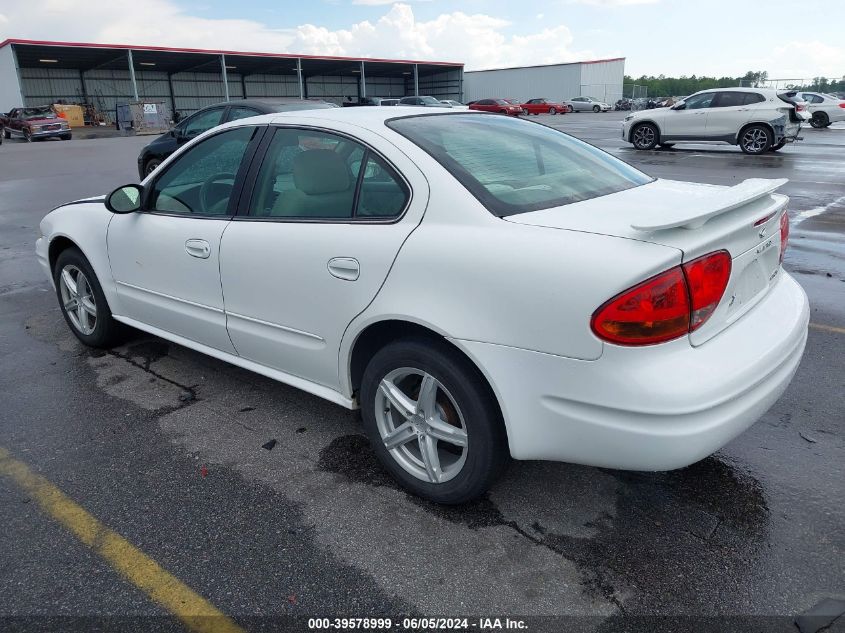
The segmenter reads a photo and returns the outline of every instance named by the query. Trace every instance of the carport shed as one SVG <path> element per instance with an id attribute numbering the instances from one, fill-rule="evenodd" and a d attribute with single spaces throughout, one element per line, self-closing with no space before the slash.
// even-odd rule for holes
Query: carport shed
<path id="1" fill-rule="evenodd" d="M 172 111 L 184 116 L 208 105 L 230 99 L 270 97 L 318 98 L 337 103 L 362 97 L 398 97 L 417 94 L 460 100 L 463 87 L 463 64 L 425 61 L 317 56 L 196 49 L 42 41 L 10 39 L 0 43 L 0 111 L 5 112 L 15 107 L 44 105 L 58 102 L 91 104 L 106 115 L 113 115 L 116 104 L 132 101 L 165 101 Z"/>

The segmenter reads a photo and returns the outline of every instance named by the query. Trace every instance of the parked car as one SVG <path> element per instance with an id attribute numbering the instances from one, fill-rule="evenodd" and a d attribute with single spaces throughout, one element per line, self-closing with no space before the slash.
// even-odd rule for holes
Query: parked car
<path id="1" fill-rule="evenodd" d="M 566 105 L 570 106 L 570 112 L 592 111 L 597 113 L 602 112 L 606 112 L 611 110 L 611 106 L 593 97 L 583 96 L 579 96 L 566 101 Z"/>
<path id="2" fill-rule="evenodd" d="M 29 107 L 15 108 L 0 118 L 0 126 L 6 139 L 10 139 L 13 135 L 22 138 L 27 142 L 48 138 L 59 138 L 63 140 L 71 140 L 72 132 L 68 122 L 57 115 L 51 106 L 42 106 L 38 107 Z"/>
<path id="3" fill-rule="evenodd" d="M 801 92 L 800 96 L 807 103 L 808 109 L 811 115 L 810 125 L 815 128 L 824 128 L 830 126 L 832 123 L 845 120 L 845 100 L 839 98 L 829 94 L 814 92 Z"/>
<path id="4" fill-rule="evenodd" d="M 467 110 L 468 106 L 458 101 L 452 100 L 441 100 L 441 103 L 447 105 L 452 108 L 455 109 Z"/>
<path id="5" fill-rule="evenodd" d="M 492 484 L 510 458 L 567 461 L 602 467 L 652 471 L 680 468 L 706 457 L 751 425 L 782 395 L 798 366 L 807 339 L 809 308 L 805 292 L 781 266 L 788 239 L 787 197 L 773 193 L 785 180 L 752 179 L 727 187 L 654 179 L 605 152 L 557 130 L 516 118 L 419 108 L 400 113 L 377 107 L 287 113 L 226 123 L 193 140 L 140 184 L 123 185 L 108 196 L 62 205 L 43 218 L 35 248 L 39 264 L 56 288 L 59 307 L 74 335 L 85 345 L 106 347 L 117 342 L 122 323 L 296 387 L 350 409 L 359 407 L 372 448 L 387 470 L 411 492 L 442 503 L 461 503 L 477 497 Z"/>
<path id="6" fill-rule="evenodd" d="M 632 104 L 632 99 L 624 98 L 616 101 L 614 106 L 614 110 L 620 111 L 624 111 L 631 110 Z"/>
<path id="7" fill-rule="evenodd" d="M 352 100 L 352 97 L 347 97 L 343 103 L 343 107 L 358 106 L 393 106 L 398 104 L 400 99 L 398 98 L 366 97 L 361 97 L 356 101 Z"/>
<path id="8" fill-rule="evenodd" d="M 469 106 L 469 110 L 492 112 L 513 116 L 517 116 L 521 114 L 522 110 L 521 106 L 512 104 L 500 98 L 494 99 L 483 99 L 472 102 Z"/>
<path id="9" fill-rule="evenodd" d="M 569 111 L 569 106 L 563 103 L 555 102 L 545 98 L 535 98 L 528 100 L 520 105 L 523 115 L 529 115 L 550 114 L 555 115 L 559 113 L 563 114 Z"/>
<path id="10" fill-rule="evenodd" d="M 289 111 L 332 108 L 337 106 L 321 101 L 286 98 L 234 100 L 207 106 L 182 120 L 168 132 L 158 137 L 142 149 L 137 159 L 139 176 L 142 179 L 151 173 L 174 152 L 182 145 L 212 128 L 222 123 L 259 115 Z"/>
<path id="11" fill-rule="evenodd" d="M 679 142 L 717 142 L 738 145 L 744 153 L 757 154 L 779 150 L 787 143 L 797 139 L 802 123 L 810 119 L 805 103 L 796 97 L 796 92 L 779 92 L 773 89 L 755 88 L 723 88 L 700 91 L 671 107 L 637 112 L 624 117 L 621 137 L 638 149 L 649 150 L 658 145 L 670 147 Z"/>
<path id="12" fill-rule="evenodd" d="M 442 103 L 434 97 L 430 96 L 407 96 L 400 99 L 398 105 L 405 106 L 413 106 L 447 108 L 451 106 Z"/>

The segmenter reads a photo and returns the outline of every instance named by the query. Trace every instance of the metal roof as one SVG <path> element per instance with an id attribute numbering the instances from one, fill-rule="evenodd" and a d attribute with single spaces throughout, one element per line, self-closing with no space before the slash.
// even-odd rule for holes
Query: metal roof
<path id="1" fill-rule="evenodd" d="M 396 75 L 398 65 L 417 66 L 420 75 L 443 71 L 444 67 L 462 68 L 464 63 L 376 58 L 304 55 L 285 53 L 271 53 L 132 45 L 47 41 L 20 39 L 8 39 L 0 43 L 0 48 L 13 45 L 20 67 L 45 67 L 89 70 L 97 68 L 126 68 L 127 51 L 131 50 L 135 68 L 168 72 L 196 71 L 201 72 L 215 71 L 219 69 L 221 54 L 226 56 L 226 65 L 232 71 L 241 73 L 296 74 L 296 59 L 301 60 L 303 71 L 310 75 L 351 74 L 360 69 L 360 62 L 365 62 L 367 76 Z"/>
<path id="2" fill-rule="evenodd" d="M 545 68 L 570 65 L 584 65 L 618 61 L 625 61 L 626 57 L 617 57 L 594 60 L 589 60 L 570 62 L 565 62 L 546 64 L 529 65 L 521 66 L 505 67 L 479 70 L 465 71 L 465 74 L 488 72 L 494 72 L 504 70 L 516 70 L 530 68 Z"/>

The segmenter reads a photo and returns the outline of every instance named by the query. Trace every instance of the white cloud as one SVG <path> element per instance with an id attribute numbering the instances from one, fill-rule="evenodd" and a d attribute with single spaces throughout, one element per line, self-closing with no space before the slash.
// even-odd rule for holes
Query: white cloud
<path id="1" fill-rule="evenodd" d="M 24 4 L 14 3 L 7 12 L 7 22 L 0 21 L 0 41 L 7 37 L 219 49 L 256 52 L 283 52 L 322 55 L 357 56 L 464 62 L 468 69 L 573 61 L 596 56 L 591 50 L 573 50 L 573 36 L 563 23 L 520 35 L 509 34 L 510 22 L 484 13 L 469 14 L 458 11 L 442 14 L 431 20 L 417 21 L 410 4 L 395 3 L 378 20 L 358 22 L 345 29 L 332 30 L 312 23 L 278 31 L 251 19 L 211 19 L 188 14 L 168 0 L 145 0 L 143 12 L 137 11 L 137 0 L 89 0 L 84 13 L 79 11 L 79 4 L 71 0 L 32 0 Z"/>

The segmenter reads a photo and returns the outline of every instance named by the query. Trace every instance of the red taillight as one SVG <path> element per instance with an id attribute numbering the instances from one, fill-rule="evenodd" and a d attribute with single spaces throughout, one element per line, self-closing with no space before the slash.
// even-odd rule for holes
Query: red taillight
<path id="1" fill-rule="evenodd" d="M 788 215 L 785 209 L 780 219 L 780 251 L 779 262 L 782 264 L 788 243 L 789 233 L 790 228 Z"/>
<path id="2" fill-rule="evenodd" d="M 721 300 L 730 277 L 731 267 L 731 259 L 728 251 L 718 251 L 696 259 L 683 265 L 692 304 L 689 332 L 695 331 L 711 316 Z"/>
<path id="3" fill-rule="evenodd" d="M 710 317 L 722 298 L 730 276 L 731 260 L 728 251 L 717 251 L 671 269 L 633 287 L 608 301 L 595 312 L 591 321 L 591 329 L 602 340 L 622 345 L 634 346 L 654 344 L 672 340 L 697 329 Z"/>
<path id="4" fill-rule="evenodd" d="M 845 108 L 845 102 L 842 102 L 838 104 L 840 108 Z"/>

